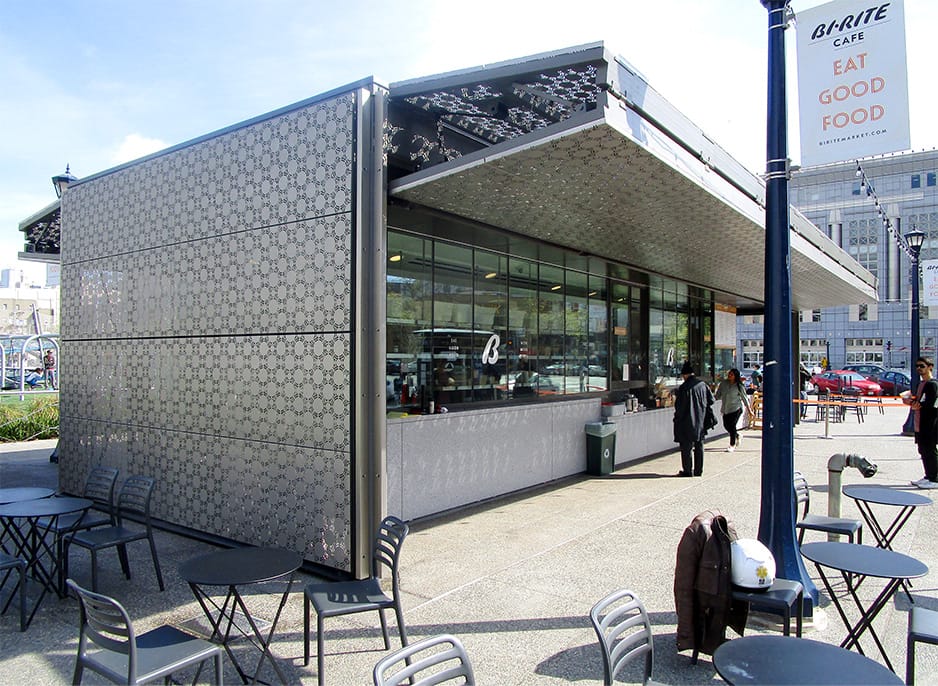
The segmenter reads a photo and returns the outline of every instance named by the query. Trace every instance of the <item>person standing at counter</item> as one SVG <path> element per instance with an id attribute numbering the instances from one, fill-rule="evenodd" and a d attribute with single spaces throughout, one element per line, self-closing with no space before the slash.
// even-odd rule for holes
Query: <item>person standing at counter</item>
<path id="1" fill-rule="evenodd" d="M 922 489 L 938 489 L 938 406 L 938 382 L 933 377 L 934 364 L 929 358 L 919 357 L 916 361 L 916 370 L 921 379 L 916 392 L 903 400 L 910 405 L 913 412 L 915 441 L 923 464 L 925 475 L 921 480 L 910 482 L 915 486 Z"/>
<path id="2" fill-rule="evenodd" d="M 704 453 L 702 441 L 707 431 L 717 423 L 714 417 L 712 424 L 707 421 L 712 415 L 713 394 L 706 383 L 695 376 L 695 370 L 689 361 L 685 361 L 681 370 L 684 381 L 678 389 L 675 403 L 674 426 L 674 441 L 680 444 L 682 464 L 682 470 L 678 475 L 686 477 L 702 475 Z"/>
<path id="3" fill-rule="evenodd" d="M 744 409 L 751 414 L 751 406 L 745 389 L 742 383 L 739 370 L 735 368 L 728 370 L 726 378 L 719 385 L 715 395 L 716 399 L 722 400 L 722 412 L 723 424 L 730 437 L 730 444 L 726 451 L 734 452 L 740 441 L 737 425 Z"/>

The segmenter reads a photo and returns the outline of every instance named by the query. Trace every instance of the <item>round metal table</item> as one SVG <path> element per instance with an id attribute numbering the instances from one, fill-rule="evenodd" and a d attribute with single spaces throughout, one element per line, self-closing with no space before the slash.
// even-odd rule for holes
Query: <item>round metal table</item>
<path id="1" fill-rule="evenodd" d="M 929 506 L 933 504 L 932 499 L 914 491 L 883 486 L 859 485 L 855 484 L 842 487 L 843 494 L 856 501 L 858 508 L 877 540 L 879 547 L 891 549 L 891 543 L 916 508 L 922 506 Z M 870 504 L 875 504 L 901 508 L 889 527 L 885 529 L 880 525 L 871 508 Z"/>
<path id="2" fill-rule="evenodd" d="M 835 685 L 877 685 L 902 684 L 903 680 L 884 666 L 860 654 L 833 645 L 812 640 L 788 636 L 766 635 L 753 635 L 727 641 L 717 648 L 712 659 L 716 671 L 728 684 L 771 684 L 781 686 L 800 684 Z"/>
<path id="3" fill-rule="evenodd" d="M 868 630 L 888 667 L 892 670 L 892 665 L 872 624 L 877 615 L 906 580 L 921 577 L 928 573 L 927 565 L 910 556 L 883 548 L 842 542 L 815 542 L 801 545 L 801 553 L 807 559 L 814 562 L 832 603 L 836 608 L 848 632 L 847 636 L 840 645 L 848 649 L 855 646 L 862 655 L 863 650 L 859 642 L 860 637 Z M 860 619 L 852 625 L 845 612 L 839 598 L 825 572 L 825 568 L 838 570 L 841 574 L 849 594 L 860 613 Z M 873 577 L 886 579 L 887 583 L 879 595 L 865 609 L 856 591 L 858 581 L 854 581 L 854 575 L 861 577 Z"/>
<path id="4" fill-rule="evenodd" d="M 19 502 L 48 498 L 55 494 L 55 490 L 50 488 L 34 487 L 10 487 L 8 488 L 0 488 L 0 505 Z"/>
<path id="5" fill-rule="evenodd" d="M 179 566 L 180 576 L 187 582 L 212 627 L 211 641 L 220 640 L 244 683 L 256 682 L 265 658 L 269 658 L 271 664 L 283 684 L 288 683 L 269 648 L 280 616 L 293 584 L 295 572 L 302 566 L 302 557 L 295 552 L 279 548 L 246 547 L 219 551 L 188 560 Z M 262 635 L 237 587 L 272 581 L 288 575 L 289 579 L 283 591 L 279 606 L 266 636 Z M 228 643 L 240 636 L 230 636 L 232 628 L 252 641 L 262 652 L 252 677 L 241 668 Z M 226 586 L 228 591 L 224 601 L 219 605 L 205 589 L 206 586 Z M 241 627 L 235 618 L 235 611 L 240 611 L 249 625 L 252 636 Z"/>
<path id="6" fill-rule="evenodd" d="M 64 580 L 61 573 L 63 561 L 59 557 L 54 530 L 59 516 L 86 512 L 94 503 L 90 499 L 70 497 L 49 497 L 32 500 L 28 500 L 0 505 L 0 521 L 3 527 L 3 535 L 11 540 L 16 549 L 14 555 L 25 560 L 27 565 L 27 577 L 40 580 L 43 588 L 29 617 L 30 623 L 48 590 L 64 597 Z M 48 568 L 42 561 L 48 557 Z M 40 520 L 45 524 L 41 527 Z"/>

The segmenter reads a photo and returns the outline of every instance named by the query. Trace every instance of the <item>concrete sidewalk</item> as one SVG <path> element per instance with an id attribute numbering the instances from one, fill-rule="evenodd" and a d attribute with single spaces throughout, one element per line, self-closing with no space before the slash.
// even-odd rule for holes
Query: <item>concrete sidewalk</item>
<path id="1" fill-rule="evenodd" d="M 408 633 L 412 640 L 447 631 L 463 639 L 481 684 L 602 683 L 602 664 L 587 613 L 594 602 L 615 588 L 632 588 L 645 602 L 655 630 L 655 680 L 677 684 L 720 682 L 707 655 L 692 667 L 688 653 L 676 654 L 672 585 L 676 546 L 686 525 L 702 510 L 716 508 L 730 516 L 742 537 L 756 537 L 760 511 L 761 443 L 759 432 L 745 431 L 740 450 L 726 454 L 726 437 L 708 444 L 703 478 L 675 478 L 681 459 L 674 453 L 627 466 L 606 477 L 583 476 L 413 525 L 402 555 L 402 582 Z M 903 486 L 923 473 L 911 438 L 899 436 L 906 409 L 887 407 L 883 415 L 874 409 L 861 424 L 855 417 L 829 427 L 832 438 L 824 438 L 824 423 L 806 422 L 795 429 L 796 468 L 805 473 L 812 488 L 812 512 L 826 513 L 827 459 L 836 452 L 858 452 L 879 465 L 879 474 L 867 481 L 852 467 L 843 473 L 845 484 L 860 482 Z M 179 563 L 213 547 L 160 531 L 157 539 L 167 590 L 159 593 L 145 545 L 131 552 L 132 582 L 121 577 L 116 559 L 103 557 L 100 589 L 124 602 L 141 630 L 166 622 L 192 627 L 200 622 L 201 612 L 177 571 Z M 0 683 L 60 684 L 69 681 L 76 647 L 78 610 L 75 600 L 46 599 L 27 633 L 19 634 L 12 611 L 0 618 Z M 384 655 L 376 613 L 326 621 L 326 676 L 329 684 L 367 684 L 374 663 Z M 933 571 L 912 585 L 917 604 L 938 610 L 935 509 L 919 507 L 894 543 L 895 549 L 918 557 Z M 302 666 L 303 593 L 293 593 L 282 615 L 272 647 L 291 683 L 316 683 L 315 654 L 309 667 Z M 904 676 L 908 600 L 900 592 L 874 622 L 897 671 Z M 822 590 L 820 611 L 805 636 L 837 644 L 847 632 Z M 918 683 L 938 683 L 938 648 L 921 646 L 917 663 Z M 275 607 L 273 592 L 284 587 L 275 583 L 258 588 L 250 600 L 258 616 L 272 618 Z M 73 552 L 72 572 L 80 583 L 91 584 L 86 557 Z M 868 602 L 883 586 L 871 578 L 861 588 L 861 597 Z M 256 658 L 244 641 L 236 653 L 252 671 Z M 777 631 L 756 616 L 746 632 Z M 879 659 L 877 648 L 867 635 L 862 642 L 867 655 Z M 843 515 L 860 517 L 853 501 L 845 497 Z M 277 681 L 268 664 L 262 671 L 262 679 Z M 237 673 L 228 665 L 226 681 L 238 683 Z M 806 540 L 824 540 L 820 534 L 809 534 Z M 311 578 L 303 575 L 294 590 Z M 640 681 L 637 669 L 627 677 Z M 2 464 L 12 453 L 0 453 Z"/>

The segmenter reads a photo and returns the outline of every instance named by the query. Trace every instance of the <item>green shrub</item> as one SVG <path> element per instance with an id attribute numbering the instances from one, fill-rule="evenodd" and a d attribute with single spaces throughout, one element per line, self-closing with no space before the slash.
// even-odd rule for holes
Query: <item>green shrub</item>
<path id="1" fill-rule="evenodd" d="M 59 427 L 59 412 L 58 397 L 51 395 L 44 396 L 23 401 L 5 402 L 0 404 L 0 442 L 14 442 L 38 439 L 57 438 Z"/>

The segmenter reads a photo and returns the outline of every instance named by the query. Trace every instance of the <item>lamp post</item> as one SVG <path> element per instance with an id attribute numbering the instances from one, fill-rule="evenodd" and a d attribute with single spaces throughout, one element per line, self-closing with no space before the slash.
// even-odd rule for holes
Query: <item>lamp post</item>
<path id="1" fill-rule="evenodd" d="M 69 165 L 67 164 L 64 174 L 57 175 L 51 178 L 56 194 L 57 198 L 61 198 L 62 195 L 71 183 L 79 180 L 70 173 Z"/>
<path id="2" fill-rule="evenodd" d="M 764 291 L 765 295 L 764 360 L 764 389 L 760 515 L 758 538 L 773 553 L 779 578 L 800 582 L 804 588 L 805 615 L 812 616 L 818 600 L 818 592 L 805 568 L 796 538 L 792 490 L 794 461 L 793 428 L 793 394 L 790 244 L 790 217 L 788 191 L 790 169 L 788 160 L 785 55 L 785 32 L 789 17 L 789 0 L 760 0 L 768 12 L 768 64 L 766 174 Z"/>
<path id="3" fill-rule="evenodd" d="M 824 371 L 827 371 L 831 369 L 830 356 L 830 341 L 826 339 L 825 343 L 826 347 L 826 353 L 825 360 Z"/>
<path id="4" fill-rule="evenodd" d="M 911 282 L 911 343 L 910 347 L 911 357 L 910 388 L 914 390 L 918 388 L 919 379 L 915 364 L 920 354 L 920 314 L 919 291 L 919 253 L 927 235 L 921 231 L 914 229 L 903 236 L 910 250 Z M 904 434 L 910 435 L 914 433 L 914 413 L 910 410 L 902 430 Z"/>

